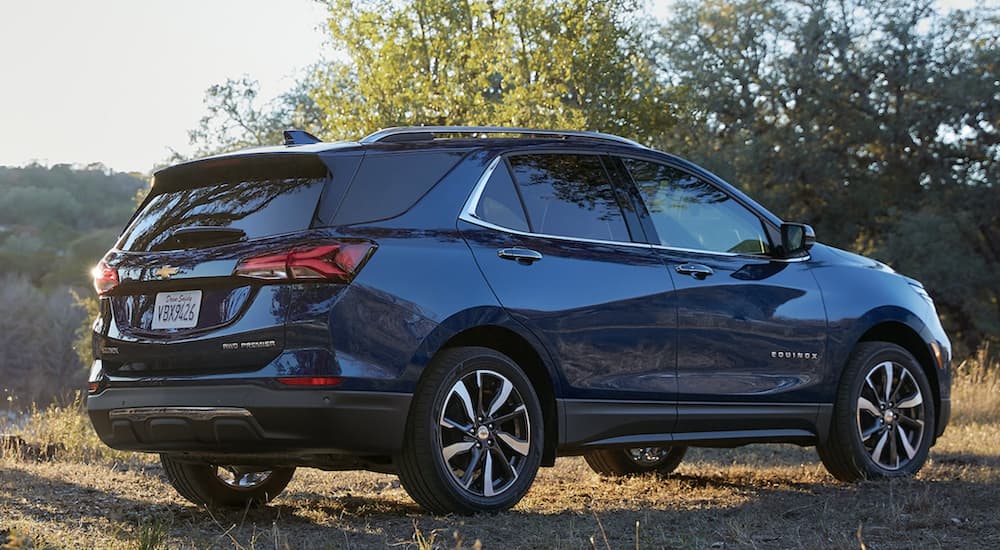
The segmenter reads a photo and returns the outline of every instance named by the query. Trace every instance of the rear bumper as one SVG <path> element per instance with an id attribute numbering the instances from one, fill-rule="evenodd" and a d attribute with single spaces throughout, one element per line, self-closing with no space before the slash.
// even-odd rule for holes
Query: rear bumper
<path id="1" fill-rule="evenodd" d="M 411 398 L 410 394 L 367 391 L 339 391 L 327 389 L 277 389 L 248 383 L 205 386 L 162 386 L 110 388 L 87 398 L 88 414 L 101 440 L 112 448 L 133 451 L 214 454 L 263 454 L 380 456 L 396 454 L 402 447 L 407 414 Z"/>

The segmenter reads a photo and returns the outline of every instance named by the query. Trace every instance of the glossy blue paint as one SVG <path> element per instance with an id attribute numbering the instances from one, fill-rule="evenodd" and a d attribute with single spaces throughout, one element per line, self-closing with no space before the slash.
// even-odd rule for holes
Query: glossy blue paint
<path id="1" fill-rule="evenodd" d="M 677 368 L 679 401 L 763 402 L 822 402 L 827 396 L 822 383 L 830 367 L 826 355 L 826 318 L 820 293 L 807 262 L 786 262 L 743 256 L 724 256 L 665 250 L 658 250 L 672 274 L 677 293 L 678 319 L 678 341 Z M 688 263 L 708 266 L 714 273 L 704 278 L 677 273 L 674 267 Z"/>

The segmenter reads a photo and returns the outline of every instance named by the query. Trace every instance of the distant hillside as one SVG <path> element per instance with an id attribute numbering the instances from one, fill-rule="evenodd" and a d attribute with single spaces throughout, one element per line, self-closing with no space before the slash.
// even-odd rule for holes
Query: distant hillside
<path id="1" fill-rule="evenodd" d="M 22 168 L 0 166 L 0 274 L 16 274 L 24 276 L 36 286 L 49 289 L 65 285 L 76 286 L 89 286 L 88 270 L 112 244 L 134 209 L 136 193 L 149 187 L 147 180 L 139 175 L 112 172 L 100 164 L 80 168 L 62 164 L 49 167 L 32 165 Z"/>

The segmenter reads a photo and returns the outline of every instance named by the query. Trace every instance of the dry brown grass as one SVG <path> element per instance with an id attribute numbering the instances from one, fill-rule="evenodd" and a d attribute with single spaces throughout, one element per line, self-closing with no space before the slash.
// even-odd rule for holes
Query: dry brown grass
<path id="1" fill-rule="evenodd" d="M 12 529 L 22 547 L 179 548 L 471 548 L 478 544 L 486 548 L 859 548 L 907 548 L 1000 547 L 1000 516 L 996 509 L 1000 487 L 1000 374 L 997 364 L 969 363 L 957 370 L 954 423 L 932 452 L 932 460 L 915 480 L 838 484 L 823 470 L 813 450 L 787 446 L 754 446 L 731 450 L 693 450 L 675 476 L 603 479 L 591 472 L 580 458 L 560 459 L 555 468 L 543 469 L 529 494 L 512 512 L 468 517 L 426 515 L 414 505 L 393 476 L 360 472 L 330 473 L 301 469 L 286 492 L 265 509 L 212 513 L 189 504 L 174 493 L 157 464 L 102 450 L 77 410 L 54 410 L 44 417 L 28 433 L 69 444 L 61 460 L 40 463 L 11 456 L 0 458 L 0 531 Z M 90 442 L 70 442 L 76 437 L 90 438 Z"/>

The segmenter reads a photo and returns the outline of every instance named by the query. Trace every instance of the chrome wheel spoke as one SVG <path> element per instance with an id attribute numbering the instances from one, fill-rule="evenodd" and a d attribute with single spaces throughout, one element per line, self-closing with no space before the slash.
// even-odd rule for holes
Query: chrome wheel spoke
<path id="1" fill-rule="evenodd" d="M 495 452 L 497 456 L 496 462 L 502 465 L 505 475 L 506 475 L 516 480 L 517 476 L 517 472 L 511 465 L 504 453 L 499 448 L 495 448 L 490 452 Z"/>
<path id="2" fill-rule="evenodd" d="M 901 409 L 910 409 L 922 405 L 923 402 L 921 393 L 918 391 L 912 395 L 901 400 L 896 406 Z"/>
<path id="3" fill-rule="evenodd" d="M 882 437 L 879 439 L 871 453 L 872 459 L 877 463 L 881 464 L 880 458 L 883 452 L 883 450 L 888 439 L 888 432 L 883 432 Z"/>
<path id="4" fill-rule="evenodd" d="M 867 442 L 872 436 L 878 433 L 882 430 L 882 425 L 876 423 L 876 424 L 861 433 L 861 437 L 863 442 Z"/>
<path id="5" fill-rule="evenodd" d="M 890 459 L 894 467 L 898 467 L 899 463 L 898 440 L 897 435 L 894 430 L 890 430 L 887 434 L 889 437 L 889 449 Z"/>
<path id="6" fill-rule="evenodd" d="M 898 434 L 901 443 L 908 459 L 912 459 L 916 454 L 916 450 L 910 443 L 904 431 L 902 426 L 897 425 L 896 430 Z"/>
<path id="7" fill-rule="evenodd" d="M 881 364 L 881 366 L 885 372 L 884 397 L 885 402 L 890 400 L 893 387 L 893 364 L 890 362 L 886 362 Z"/>
<path id="8" fill-rule="evenodd" d="M 881 417 L 882 414 L 878 407 L 865 397 L 859 397 L 858 402 L 858 411 L 864 411 L 869 413 L 873 416 L 877 418 Z"/>
<path id="9" fill-rule="evenodd" d="M 462 431 L 463 432 L 468 432 L 473 429 L 471 425 L 462 424 L 443 416 L 442 417 L 439 423 L 442 427 L 449 428 Z"/>
<path id="10" fill-rule="evenodd" d="M 470 421 L 475 421 L 476 415 L 473 409 L 473 405 L 471 397 L 463 381 L 459 380 L 451 389 L 451 394 L 457 396 L 461 402 L 464 410 L 467 416 Z"/>
<path id="11" fill-rule="evenodd" d="M 500 392 L 496 395 L 492 403 L 490 404 L 489 409 L 486 413 L 486 417 L 492 417 L 506 401 L 510 395 L 514 385 L 506 379 L 503 379 Z"/>
<path id="12" fill-rule="evenodd" d="M 511 412 L 497 417 L 492 420 L 495 425 L 499 425 L 513 419 L 517 417 L 526 417 L 527 412 L 524 404 L 520 405 Z"/>
<path id="13" fill-rule="evenodd" d="M 906 369 L 900 370 L 900 375 L 899 382 L 894 390 L 891 395 L 890 400 L 894 402 L 898 402 L 900 400 L 898 398 L 899 394 L 907 383 L 907 379 L 910 379 L 910 385 L 915 385 L 912 381 L 912 376 Z"/>
<path id="14" fill-rule="evenodd" d="M 514 451 L 523 456 L 528 456 L 530 445 L 528 440 L 519 439 L 508 433 L 500 431 L 501 432 L 497 432 L 497 438 L 504 442 L 509 447 Z"/>
<path id="15" fill-rule="evenodd" d="M 922 420 L 911 418 L 905 415 L 901 415 L 898 420 L 899 424 L 913 430 L 918 430 L 922 432 L 924 426 L 924 422 Z"/>
<path id="16" fill-rule="evenodd" d="M 468 489 L 475 477 L 475 472 L 478 466 L 483 453 L 479 448 L 475 448 L 472 452 L 472 456 L 462 476 L 459 480 L 460 484 L 465 488 Z"/>
<path id="17" fill-rule="evenodd" d="M 458 454 L 467 452 L 474 447 L 475 443 L 474 441 L 466 441 L 462 442 L 454 443 L 443 448 L 442 451 L 445 461 L 449 461 Z"/>
<path id="18" fill-rule="evenodd" d="M 485 464 L 483 470 L 483 495 L 489 497 L 495 495 L 494 487 L 493 468 L 492 453 L 488 451 L 485 454 Z"/>

